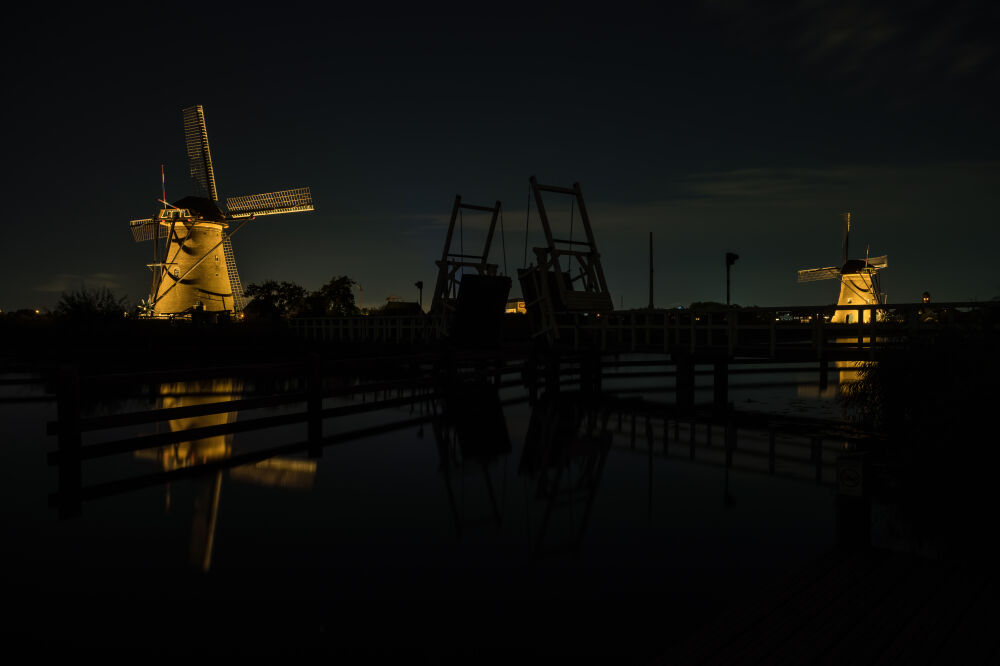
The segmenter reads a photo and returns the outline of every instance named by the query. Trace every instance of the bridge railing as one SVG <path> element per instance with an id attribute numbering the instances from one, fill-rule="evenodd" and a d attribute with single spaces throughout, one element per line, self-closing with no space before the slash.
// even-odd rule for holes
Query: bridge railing
<path id="1" fill-rule="evenodd" d="M 373 342 L 414 343 L 435 341 L 441 336 L 442 328 L 438 319 L 428 315 L 414 316 L 364 316 L 297 318 L 290 319 L 288 324 L 292 331 L 308 339 L 341 342 Z"/>
<path id="2" fill-rule="evenodd" d="M 834 350 L 872 357 L 878 348 L 903 343 L 920 336 L 958 327 L 986 327 L 995 332 L 1000 324 L 1000 301 L 966 302 L 822 306 L 791 306 L 715 309 L 644 310 L 619 311 L 600 316 L 574 315 L 564 318 L 559 325 L 560 339 L 574 349 L 591 348 L 642 351 L 686 352 L 749 353 L 772 358 L 782 353 L 792 352 L 820 357 Z"/>

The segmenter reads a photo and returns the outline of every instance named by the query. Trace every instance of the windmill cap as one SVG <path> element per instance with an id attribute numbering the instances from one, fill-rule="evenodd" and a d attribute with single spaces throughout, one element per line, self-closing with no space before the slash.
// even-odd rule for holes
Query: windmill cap
<path id="1" fill-rule="evenodd" d="M 202 197 L 193 196 L 189 196 L 173 203 L 174 206 L 190 210 L 196 218 L 201 218 L 207 221 L 224 222 L 226 218 L 216 203 L 210 199 Z"/>
<path id="2" fill-rule="evenodd" d="M 866 260 L 860 259 L 851 259 L 846 262 L 841 269 L 841 273 L 844 274 L 858 273 L 870 266 Z"/>

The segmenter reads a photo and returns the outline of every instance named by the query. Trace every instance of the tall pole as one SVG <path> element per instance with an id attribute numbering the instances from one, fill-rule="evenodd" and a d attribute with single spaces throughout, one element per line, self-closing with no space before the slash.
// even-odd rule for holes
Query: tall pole
<path id="1" fill-rule="evenodd" d="M 654 271 L 653 264 L 653 234 L 650 230 L 649 235 L 649 298 L 648 309 L 653 311 L 654 305 L 654 282 L 653 275 Z"/>
<path id="2" fill-rule="evenodd" d="M 728 251 L 725 256 L 726 266 L 726 302 L 727 308 L 730 304 L 730 270 L 732 265 L 739 259 L 739 255 Z"/>

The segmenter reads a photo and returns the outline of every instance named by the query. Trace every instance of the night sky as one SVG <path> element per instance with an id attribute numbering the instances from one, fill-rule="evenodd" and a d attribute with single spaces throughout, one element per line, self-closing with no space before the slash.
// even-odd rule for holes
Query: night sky
<path id="1" fill-rule="evenodd" d="M 606 2 L 602 11 L 581 11 L 572 3 L 539 8 L 506 3 L 491 11 L 420 4 L 401 12 L 386 6 L 335 13 L 293 4 L 242 5 L 240 11 L 191 4 L 161 13 L 101 14 L 92 6 L 12 17 L 4 46 L 6 83 L 4 177 L 6 217 L 0 285 L 0 309 L 53 308 L 63 290 L 106 286 L 133 303 L 148 293 L 151 246 L 132 242 L 127 221 L 156 213 L 162 162 L 168 200 L 190 195 L 181 113 L 183 106 L 203 104 L 221 198 L 307 185 L 313 189 L 315 212 L 257 219 L 232 238 L 243 285 L 268 279 L 293 281 L 313 290 L 337 274 L 359 281 L 364 306 L 381 305 L 389 295 L 416 301 L 415 281 L 423 280 L 427 307 L 454 194 L 473 204 L 503 203 L 504 238 L 496 237 L 491 259 L 510 275 L 523 264 L 529 175 L 549 185 L 581 184 L 616 307 L 643 307 L 648 299 L 648 232 L 654 232 L 656 306 L 725 299 L 725 251 L 741 255 L 733 270 L 733 303 L 762 306 L 833 303 L 836 283 L 796 284 L 796 270 L 841 263 L 841 212 L 853 212 L 852 255 L 890 255 L 881 283 L 891 302 L 914 302 L 927 289 L 936 301 L 1000 297 L 996 255 L 1000 242 L 1000 135 L 997 112 L 999 8 L 995 3 L 803 1 L 764 11 L 759 3 L 720 0 L 671 8 Z M 484 219 L 467 215 L 461 241 L 469 252 L 482 244 Z M 569 200 L 546 197 L 558 229 L 569 227 Z M 532 203 L 528 246 L 540 245 L 538 218 Z"/>

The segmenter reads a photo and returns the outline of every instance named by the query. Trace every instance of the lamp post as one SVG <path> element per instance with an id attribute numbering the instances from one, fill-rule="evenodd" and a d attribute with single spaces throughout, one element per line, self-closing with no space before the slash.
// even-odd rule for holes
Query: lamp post
<path id="1" fill-rule="evenodd" d="M 730 267 L 739 259 L 739 255 L 728 251 L 725 256 L 726 266 L 726 303 L 728 307 L 730 304 Z"/>
<path id="2" fill-rule="evenodd" d="M 363 289 L 360 283 L 355 282 L 354 285 L 358 288 L 359 292 L 359 307 L 358 305 L 359 310 L 363 310 Z"/>
<path id="3" fill-rule="evenodd" d="M 419 306 L 422 311 L 422 293 L 423 283 L 422 281 L 418 281 L 413 285 L 418 288 L 419 294 Z"/>

